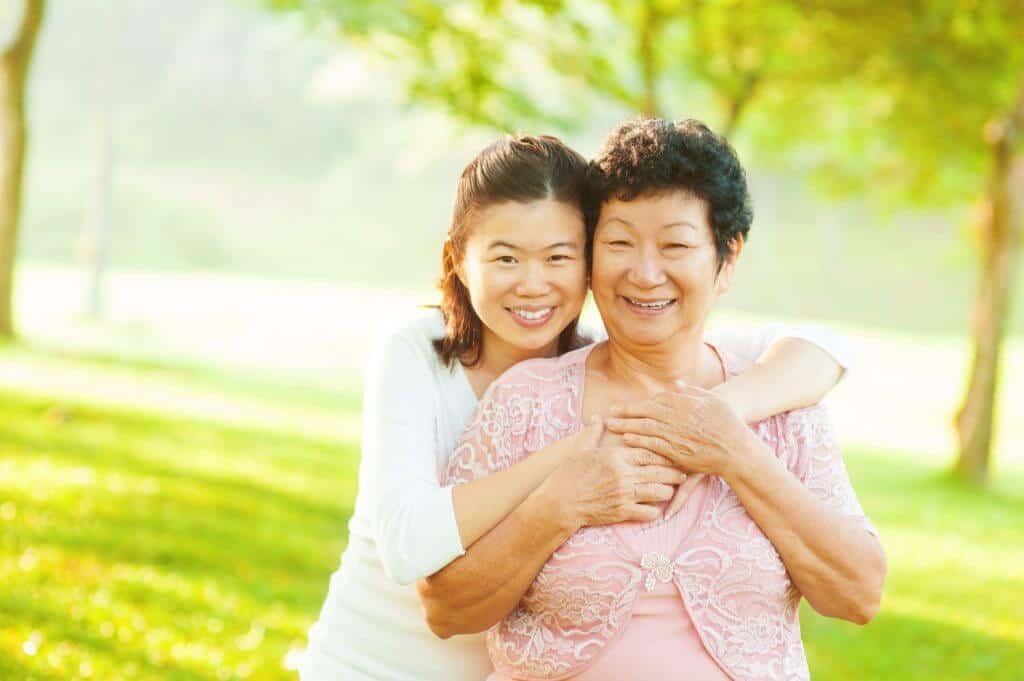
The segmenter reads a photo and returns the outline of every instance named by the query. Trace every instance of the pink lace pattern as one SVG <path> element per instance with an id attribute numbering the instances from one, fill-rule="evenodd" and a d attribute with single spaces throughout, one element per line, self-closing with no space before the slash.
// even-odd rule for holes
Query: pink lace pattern
<path id="1" fill-rule="evenodd" d="M 495 669 L 509 676 L 540 681 L 554 681 L 580 673 L 625 631 L 639 591 L 661 582 L 674 581 L 708 654 L 734 679 L 810 679 L 797 614 L 799 596 L 778 553 L 722 479 L 711 476 L 695 528 L 682 527 L 673 520 L 583 528 L 554 552 L 514 611 L 488 631 L 488 649 Z M 579 431 L 585 361 L 591 346 L 548 360 L 532 360 L 515 366 L 491 385 L 450 460 L 444 484 L 466 482 L 503 469 L 551 443 Z M 853 491 L 824 408 L 815 407 L 779 415 L 755 425 L 757 434 L 811 492 L 828 505 L 860 520 L 874 533 Z M 738 373 L 735 358 L 722 353 L 728 374 Z"/>

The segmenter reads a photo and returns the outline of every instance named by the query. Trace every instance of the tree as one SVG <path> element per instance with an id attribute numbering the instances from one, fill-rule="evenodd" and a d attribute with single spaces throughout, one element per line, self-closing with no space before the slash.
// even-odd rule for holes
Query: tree
<path id="1" fill-rule="evenodd" d="M 1001 347 L 1019 252 L 1020 187 L 1009 184 L 1022 173 L 1018 154 L 1024 91 L 1024 9 L 1020 0 L 945 0 L 936 3 L 763 0 L 742 5 L 726 0 L 553 0 L 430 2 L 411 0 L 357 4 L 336 0 L 268 0 L 276 9 L 300 9 L 345 38 L 394 61 L 411 100 L 437 106 L 459 119 L 507 130 L 525 124 L 573 127 L 594 103 L 610 104 L 638 114 L 699 113 L 728 135 L 740 131 L 754 148 L 795 159 L 818 177 L 830 178 L 832 189 L 885 195 L 899 205 L 941 205 L 981 198 L 986 208 L 980 226 L 981 282 L 975 303 L 973 364 L 966 398 L 957 418 L 961 451 L 955 471 L 972 480 L 983 481 L 987 474 Z"/>
<path id="2" fill-rule="evenodd" d="M 980 256 L 980 276 L 972 313 L 973 352 L 967 390 L 955 419 L 959 440 L 959 455 L 953 470 L 961 477 L 980 484 L 987 481 L 1003 341 L 1019 265 L 1021 220 L 1024 215 L 1024 158 L 1020 143 L 1024 121 L 1024 4 L 1017 2 L 948 2 L 936 3 L 893 2 L 850 9 L 850 2 L 821 5 L 820 14 L 826 16 L 823 44 L 831 45 L 835 62 L 846 66 L 847 92 L 854 92 L 869 106 L 863 119 L 832 133 L 860 152 L 846 162 L 845 169 L 898 189 L 902 201 L 932 206 L 974 200 L 977 206 L 976 239 Z"/>
<path id="3" fill-rule="evenodd" d="M 28 138 L 25 111 L 25 85 L 36 39 L 43 16 L 44 0 L 23 0 L 9 36 L 0 49 L 0 142 L 2 146 L 0 157 L 0 338 L 12 338 L 14 333 L 12 309 L 13 297 L 13 274 L 20 214 L 25 152 Z"/>

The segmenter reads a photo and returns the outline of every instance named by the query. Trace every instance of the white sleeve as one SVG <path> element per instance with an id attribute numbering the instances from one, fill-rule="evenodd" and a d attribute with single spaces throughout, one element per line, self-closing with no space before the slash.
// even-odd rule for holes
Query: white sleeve
<path id="1" fill-rule="evenodd" d="M 711 339 L 742 359 L 752 364 L 775 342 L 784 338 L 790 337 L 803 339 L 817 346 L 830 355 L 844 370 L 843 376 L 855 365 L 855 352 L 853 344 L 846 335 L 824 326 L 813 324 L 786 325 L 782 324 L 763 325 L 755 331 L 732 328 L 717 328 L 708 334 Z"/>
<path id="2" fill-rule="evenodd" d="M 437 571 L 464 553 L 454 511 L 451 487 L 442 487 L 439 482 L 435 452 L 437 445 L 437 406 L 433 388 L 436 380 L 426 357 L 406 338 L 393 336 L 373 353 L 366 375 L 363 407 L 362 466 L 368 467 L 365 482 L 370 488 L 359 493 L 370 495 L 375 539 L 382 564 L 389 577 L 400 584 L 410 584 Z"/>

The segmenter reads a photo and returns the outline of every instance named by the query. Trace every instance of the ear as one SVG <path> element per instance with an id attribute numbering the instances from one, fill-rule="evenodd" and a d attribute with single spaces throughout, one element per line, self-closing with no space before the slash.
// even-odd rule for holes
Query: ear
<path id="1" fill-rule="evenodd" d="M 735 270 L 736 265 L 743 249 L 744 243 L 743 236 L 737 235 L 730 244 L 728 253 L 723 260 L 722 266 L 716 278 L 716 293 L 720 295 L 724 294 L 729 289 Z"/>

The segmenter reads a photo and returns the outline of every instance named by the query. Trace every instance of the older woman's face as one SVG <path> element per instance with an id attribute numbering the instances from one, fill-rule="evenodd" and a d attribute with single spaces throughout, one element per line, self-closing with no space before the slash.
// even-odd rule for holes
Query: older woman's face
<path id="1" fill-rule="evenodd" d="M 715 300 L 727 289 L 739 250 L 739 243 L 719 272 L 715 244 L 705 201 L 682 191 L 674 191 L 627 201 L 613 200 L 603 204 L 595 233 L 591 289 L 610 338 L 633 346 L 653 346 L 670 339 L 678 333 L 690 330 L 701 330 Z"/>

